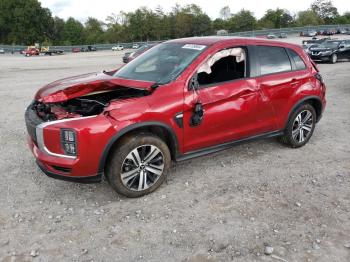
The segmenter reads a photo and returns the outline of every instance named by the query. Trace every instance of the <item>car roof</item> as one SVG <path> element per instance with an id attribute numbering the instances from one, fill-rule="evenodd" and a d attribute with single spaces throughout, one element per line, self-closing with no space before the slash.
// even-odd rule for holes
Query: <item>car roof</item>
<path id="1" fill-rule="evenodd" d="M 203 37 L 193 37 L 176 39 L 168 41 L 164 43 L 169 43 L 192 44 L 205 45 L 209 46 L 214 45 L 221 43 L 230 43 L 234 44 L 236 42 L 239 44 L 253 45 L 256 44 L 263 44 L 265 43 L 271 45 L 271 43 L 276 44 L 276 46 L 290 47 L 292 48 L 299 47 L 300 49 L 300 45 L 293 44 L 275 40 L 265 39 L 253 37 L 248 37 L 228 36 L 207 36 Z"/>

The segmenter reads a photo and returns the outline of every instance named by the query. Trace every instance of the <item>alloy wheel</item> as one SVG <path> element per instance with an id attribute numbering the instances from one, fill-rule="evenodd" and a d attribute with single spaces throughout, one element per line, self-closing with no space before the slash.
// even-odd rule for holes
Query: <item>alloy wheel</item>
<path id="1" fill-rule="evenodd" d="M 293 123 L 292 132 L 292 138 L 298 143 L 302 143 L 310 137 L 313 128 L 314 122 L 314 121 L 312 113 L 308 110 L 303 110 L 298 114 Z"/>
<path id="2" fill-rule="evenodd" d="M 147 189 L 156 183 L 163 174 L 164 166 L 164 156 L 160 149 L 153 145 L 142 145 L 132 150 L 126 157 L 123 162 L 121 169 L 121 179 L 124 186 L 130 190 L 137 191 L 142 191 Z"/>

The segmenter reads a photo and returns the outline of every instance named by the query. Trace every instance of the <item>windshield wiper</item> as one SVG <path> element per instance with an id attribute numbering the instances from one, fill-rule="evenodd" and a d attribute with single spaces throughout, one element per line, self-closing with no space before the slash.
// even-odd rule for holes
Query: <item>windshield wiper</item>
<path id="1" fill-rule="evenodd" d="M 103 70 L 102 72 L 107 75 L 113 76 L 111 75 L 113 75 L 113 71 L 109 71 Z"/>
<path id="2" fill-rule="evenodd" d="M 154 90 L 158 88 L 160 86 L 165 84 L 167 83 L 156 82 L 154 83 L 149 87 Z"/>

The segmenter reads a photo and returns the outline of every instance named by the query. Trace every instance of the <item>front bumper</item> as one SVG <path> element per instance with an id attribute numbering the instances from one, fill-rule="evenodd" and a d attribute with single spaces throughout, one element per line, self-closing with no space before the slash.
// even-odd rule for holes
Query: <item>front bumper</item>
<path id="1" fill-rule="evenodd" d="M 38 166 L 41 170 L 43 172 L 49 177 L 56 179 L 72 182 L 89 184 L 90 183 L 96 183 L 101 182 L 102 178 L 102 174 L 101 173 L 95 176 L 81 177 L 77 177 L 67 176 L 50 171 L 46 168 L 44 164 L 37 160 L 36 162 Z"/>
<path id="2" fill-rule="evenodd" d="M 42 123 L 31 113 L 29 108 L 25 115 L 28 132 L 27 142 L 29 147 L 33 154 L 41 170 L 47 175 L 54 178 L 69 181 L 85 183 L 100 182 L 104 171 L 100 169 L 100 160 L 105 146 L 109 140 L 116 132 L 116 125 L 110 118 L 102 114 L 96 116 L 76 118 L 46 122 Z M 68 156 L 58 151 L 61 150 L 60 130 L 67 128 L 76 130 L 77 138 L 78 156 Z M 38 132 L 39 129 L 43 132 Z"/>
<path id="3" fill-rule="evenodd" d="M 75 168 L 77 160 L 65 160 L 55 157 L 49 156 L 42 152 L 40 150 L 33 141 L 29 135 L 28 138 L 28 145 L 36 159 L 36 162 L 39 168 L 49 177 L 61 180 L 73 182 L 84 183 L 97 183 L 101 181 L 103 174 L 98 172 L 96 175 L 84 176 L 76 176 L 74 170 L 74 166 Z"/>
<path id="4" fill-rule="evenodd" d="M 324 55 L 326 56 L 318 55 L 310 55 L 311 59 L 315 61 L 323 61 L 325 62 L 330 61 L 331 57 L 331 55 Z"/>

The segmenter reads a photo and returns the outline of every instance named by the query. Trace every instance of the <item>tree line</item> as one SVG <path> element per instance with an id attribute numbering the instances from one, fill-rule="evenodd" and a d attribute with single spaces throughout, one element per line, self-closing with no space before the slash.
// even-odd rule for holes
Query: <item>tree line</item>
<path id="1" fill-rule="evenodd" d="M 0 0 L 0 43 L 7 44 L 22 44 L 29 45 L 35 43 L 44 43 L 48 45 L 70 45 L 126 42 L 170 39 L 184 37 L 208 35 L 214 34 L 219 30 L 226 30 L 230 32 L 249 31 L 253 30 L 328 24 L 350 24 L 350 12 L 346 12 L 341 16 L 330 0 L 317 0 L 311 4 L 309 9 L 292 14 L 287 10 L 278 8 L 267 10 L 262 18 L 257 19 L 251 11 L 243 9 L 233 15 L 227 5 L 220 10 L 219 17 L 213 20 L 197 5 L 193 4 L 182 6 L 177 4 L 167 13 L 159 5 L 154 11 L 146 7 L 141 7 L 132 12 L 122 12 L 109 15 L 104 22 L 90 16 L 85 23 L 71 17 L 65 20 L 52 14 L 48 8 L 43 8 L 38 0 Z"/>

